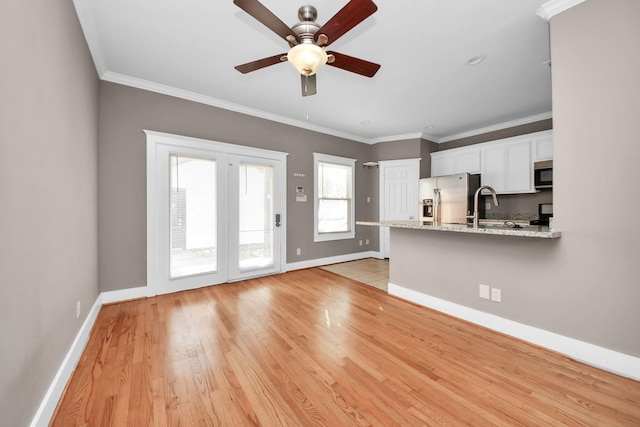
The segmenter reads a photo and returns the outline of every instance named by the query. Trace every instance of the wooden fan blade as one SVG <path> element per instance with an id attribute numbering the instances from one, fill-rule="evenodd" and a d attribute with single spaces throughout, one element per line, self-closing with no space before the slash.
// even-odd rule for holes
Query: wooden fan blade
<path id="1" fill-rule="evenodd" d="M 377 6 L 370 0 L 351 0 L 315 33 L 314 38 L 315 42 L 322 33 L 328 37 L 328 45 L 334 42 L 343 35 L 371 15 L 377 10 Z"/>
<path id="2" fill-rule="evenodd" d="M 380 65 L 357 58 L 335 52 L 327 52 L 328 55 L 332 55 L 336 58 L 333 62 L 329 62 L 326 64 L 348 71 L 368 77 L 373 77 L 381 67 Z"/>
<path id="3" fill-rule="evenodd" d="M 282 38 L 287 40 L 287 36 L 293 36 L 299 43 L 301 39 L 282 21 L 266 7 L 256 0 L 235 0 L 232 2 L 267 27 Z"/>
<path id="4" fill-rule="evenodd" d="M 302 96 L 308 96 L 316 94 L 316 74 L 309 76 L 305 75 L 301 75 Z"/>
<path id="5" fill-rule="evenodd" d="M 281 58 L 287 54 L 281 54 L 270 57 L 254 61 L 234 67 L 235 69 L 244 74 L 282 62 Z"/>

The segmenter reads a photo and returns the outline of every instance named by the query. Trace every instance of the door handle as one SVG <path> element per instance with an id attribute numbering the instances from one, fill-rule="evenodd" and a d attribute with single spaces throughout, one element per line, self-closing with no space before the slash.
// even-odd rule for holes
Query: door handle
<path id="1" fill-rule="evenodd" d="M 275 217 L 275 225 L 276 227 L 280 227 L 281 223 L 280 225 L 281 218 L 281 214 L 276 214 Z"/>

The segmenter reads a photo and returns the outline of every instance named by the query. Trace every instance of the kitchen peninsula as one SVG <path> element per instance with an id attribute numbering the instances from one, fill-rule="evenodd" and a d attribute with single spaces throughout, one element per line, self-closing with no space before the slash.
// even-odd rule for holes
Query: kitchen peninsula
<path id="1" fill-rule="evenodd" d="M 444 224 L 438 225 L 426 224 L 420 221 L 402 221 L 398 220 L 396 221 L 385 221 L 377 222 L 357 221 L 358 225 L 376 226 L 409 229 L 435 231 L 447 232 L 509 236 L 549 239 L 553 239 L 561 237 L 561 232 L 549 228 L 545 226 L 509 226 L 496 222 L 482 222 L 478 228 L 474 228 L 471 224 Z"/>

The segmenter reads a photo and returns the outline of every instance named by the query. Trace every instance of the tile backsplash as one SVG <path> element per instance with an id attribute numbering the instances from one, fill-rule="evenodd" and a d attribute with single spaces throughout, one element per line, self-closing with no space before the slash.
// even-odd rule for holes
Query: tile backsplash
<path id="1" fill-rule="evenodd" d="M 546 190 L 537 193 L 525 194 L 499 195 L 498 198 L 499 206 L 495 206 L 491 202 L 491 209 L 485 210 L 485 218 L 490 219 L 503 219 L 527 221 L 535 219 L 538 219 L 538 208 L 539 204 L 553 202 L 552 190 Z M 485 203 L 491 201 L 490 197 L 485 196 Z"/>

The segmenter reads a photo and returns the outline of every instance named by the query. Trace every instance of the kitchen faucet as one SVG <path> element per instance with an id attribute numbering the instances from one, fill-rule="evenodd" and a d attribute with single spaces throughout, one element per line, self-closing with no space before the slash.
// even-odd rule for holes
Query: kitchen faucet
<path id="1" fill-rule="evenodd" d="M 491 186 L 486 185 L 478 188 L 474 195 L 474 211 L 473 216 L 469 216 L 468 218 L 473 218 L 473 228 L 478 228 L 479 224 L 479 195 L 482 190 L 485 189 L 490 191 L 493 197 L 494 205 L 497 206 L 499 205 L 497 198 L 497 195 L 495 191 Z"/>

